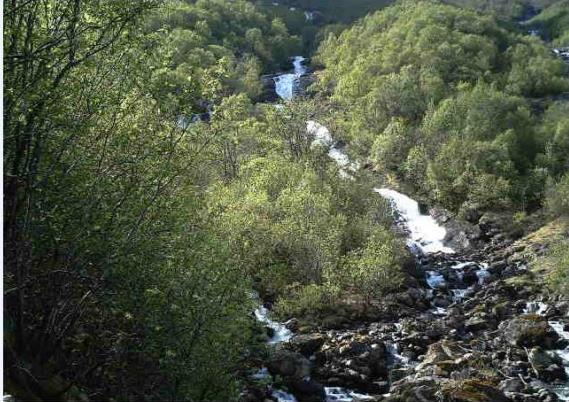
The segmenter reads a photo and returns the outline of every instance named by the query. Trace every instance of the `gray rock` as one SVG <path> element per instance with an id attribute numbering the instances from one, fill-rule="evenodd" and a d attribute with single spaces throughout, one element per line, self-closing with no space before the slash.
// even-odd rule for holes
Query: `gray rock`
<path id="1" fill-rule="evenodd" d="M 310 361 L 305 357 L 299 353 L 283 349 L 275 351 L 273 355 L 270 358 L 267 365 L 269 372 L 273 375 L 278 375 L 286 379 L 301 379 L 310 376 L 311 366 Z"/>
<path id="2" fill-rule="evenodd" d="M 461 381 L 453 381 L 446 384 L 443 391 L 444 395 L 447 399 L 442 399 L 446 401 L 459 402 L 512 402 L 502 391 L 491 384 L 485 381 L 474 379 L 468 379 Z"/>
<path id="3" fill-rule="evenodd" d="M 550 350 L 559 339 L 558 334 L 553 331 L 545 319 L 535 315 L 526 315 L 501 323 L 499 327 L 508 343 L 514 346 L 523 347 L 529 347 L 540 346 Z"/>
<path id="4" fill-rule="evenodd" d="M 470 331 L 474 332 L 482 330 L 488 329 L 490 325 L 488 321 L 486 319 L 479 317 L 472 317 L 465 322 L 464 325 L 466 331 Z"/>
<path id="5" fill-rule="evenodd" d="M 290 342 L 290 348 L 295 351 L 298 352 L 307 357 L 309 357 L 315 353 L 324 343 L 326 338 L 322 334 L 316 333 L 310 334 L 304 334 L 295 336 Z"/>
<path id="6" fill-rule="evenodd" d="M 566 380 L 567 376 L 564 370 L 562 361 L 555 353 L 544 351 L 541 347 L 537 347 L 530 350 L 528 357 L 534 371 L 536 371 L 539 378 L 549 382 L 549 381 L 560 380 Z"/>
<path id="7" fill-rule="evenodd" d="M 500 390 L 506 393 L 510 392 L 514 392 L 518 393 L 523 392 L 526 386 L 525 385 L 519 378 L 510 378 L 512 379 L 507 379 L 500 382 L 499 387 Z"/>

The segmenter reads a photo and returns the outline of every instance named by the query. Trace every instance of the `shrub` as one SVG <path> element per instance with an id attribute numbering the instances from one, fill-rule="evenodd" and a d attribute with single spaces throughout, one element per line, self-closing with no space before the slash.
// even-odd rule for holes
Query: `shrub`
<path id="1" fill-rule="evenodd" d="M 312 312 L 318 312 L 330 307 L 336 299 L 337 291 L 334 287 L 323 285 L 312 284 L 303 286 L 297 284 L 290 287 L 288 295 L 283 297 L 279 298 L 274 310 L 280 317 L 289 317 L 301 315 Z"/>
<path id="2" fill-rule="evenodd" d="M 401 265 L 402 257 L 406 253 L 403 246 L 387 229 L 377 228 L 370 235 L 363 247 L 353 251 L 344 258 L 340 273 L 336 278 L 340 281 L 339 286 L 350 289 L 364 297 L 366 304 L 370 304 L 372 300 L 397 289 L 402 285 L 404 277 Z"/>
<path id="3" fill-rule="evenodd" d="M 546 269 L 549 273 L 548 280 L 549 285 L 556 291 L 564 295 L 569 295 L 569 240 L 565 239 L 553 245 L 545 257 L 538 259 L 534 264 Z"/>
<path id="4" fill-rule="evenodd" d="M 549 184 L 546 197 L 546 205 L 549 212 L 554 216 L 569 215 L 569 174 L 565 174 L 556 184 L 551 183 Z"/>

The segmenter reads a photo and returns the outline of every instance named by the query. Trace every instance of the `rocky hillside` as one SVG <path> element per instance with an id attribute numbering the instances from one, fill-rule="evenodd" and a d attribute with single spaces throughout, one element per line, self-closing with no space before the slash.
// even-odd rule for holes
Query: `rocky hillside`
<path id="1" fill-rule="evenodd" d="M 266 362 L 269 372 L 281 387 L 286 387 L 300 401 L 350 401 L 365 400 L 398 402 L 449 401 L 472 402 L 527 402 L 568 400 L 569 396 L 567 384 L 569 332 L 569 298 L 549 292 L 543 282 L 547 275 L 533 258 L 544 253 L 552 241 L 569 235 L 569 221 L 561 218 L 514 241 L 520 234 L 507 227 L 497 214 L 487 214 L 478 218 L 476 224 L 458 223 L 440 211 L 431 211 L 448 228 L 445 244 L 462 244 L 462 251 L 452 252 L 417 253 L 417 266 L 408 271 L 415 279 L 405 292 L 393 294 L 363 312 L 350 305 L 322 316 L 293 317 L 285 324 L 295 335 L 288 341 L 277 345 Z M 259 388 L 253 381 L 244 401 L 290 400 L 270 392 L 271 388 Z M 408 233 L 412 224 L 399 210 L 399 227 Z"/>

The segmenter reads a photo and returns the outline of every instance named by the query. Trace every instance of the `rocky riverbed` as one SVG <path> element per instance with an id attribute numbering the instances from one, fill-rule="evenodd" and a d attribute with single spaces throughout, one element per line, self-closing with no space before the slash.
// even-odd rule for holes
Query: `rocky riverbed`
<path id="1" fill-rule="evenodd" d="M 381 401 L 394 402 L 454 401 L 459 402 L 552 402 L 569 399 L 569 299 L 548 293 L 539 274 L 531 265 L 531 257 L 547 251 L 547 239 L 553 235 L 569 236 L 569 223 L 553 223 L 544 228 L 515 228 L 509 220 L 497 214 L 469 211 L 464 222 L 456 220 L 448 212 L 436 208 L 430 209 L 394 189 L 378 188 L 374 191 L 391 203 L 395 219 L 394 230 L 407 238 L 407 245 L 414 258 L 406 268 L 408 279 L 400 292 L 389 295 L 372 306 L 364 309 L 348 304 L 326 314 L 291 317 L 283 324 L 270 319 L 270 303 L 256 310 L 256 318 L 267 327 L 269 354 L 253 363 L 242 397 L 243 402 Z M 335 143 L 327 128 L 311 120 L 307 125 L 307 133 L 330 147 L 329 155 L 341 166 L 345 177 L 358 168 Z M 273 78 L 280 96 L 286 101 L 294 97 L 305 71 L 301 58 L 295 58 L 294 71 L 285 76 Z"/>
<path id="2" fill-rule="evenodd" d="M 368 316 L 345 312 L 325 318 L 315 325 L 307 326 L 297 319 L 288 320 L 287 326 L 295 335 L 278 345 L 267 361 L 267 373 L 279 379 L 297 401 L 342 401 L 367 400 L 399 402 L 430 401 L 517 401 L 524 402 L 569 400 L 568 375 L 569 302 L 559 296 L 547 294 L 526 266 L 525 255 L 543 251 L 538 244 L 526 245 L 507 237 L 499 228 L 499 223 L 485 218 L 469 228 L 471 233 L 457 232 L 455 236 L 471 236 L 481 248 L 469 247 L 452 253 L 447 249 L 417 254 L 416 283 L 404 291 L 387 298 Z M 260 399 L 246 393 L 244 400 L 286 400 L 265 395 Z"/>

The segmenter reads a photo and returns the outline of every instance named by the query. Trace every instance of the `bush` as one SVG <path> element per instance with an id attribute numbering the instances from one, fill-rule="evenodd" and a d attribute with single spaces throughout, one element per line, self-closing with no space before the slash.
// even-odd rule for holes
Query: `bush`
<path id="1" fill-rule="evenodd" d="M 560 181 L 554 184 L 550 183 L 547 191 L 546 200 L 546 205 L 549 212 L 554 216 L 563 216 L 561 215 L 569 216 L 569 172 L 560 179 Z"/>
<path id="2" fill-rule="evenodd" d="M 372 300 L 397 289 L 402 285 L 404 277 L 401 264 L 402 258 L 405 254 L 404 245 L 387 230 L 382 228 L 376 228 L 370 235 L 362 248 L 353 251 L 344 258 L 343 263 L 338 275 L 335 275 L 334 280 L 339 281 L 338 286 L 351 290 L 355 293 L 360 294 L 364 297 L 366 304 L 370 304 Z"/>
<path id="3" fill-rule="evenodd" d="M 412 183 L 416 190 L 453 211 L 458 211 L 465 206 L 490 209 L 515 207 L 530 210 L 540 207 L 544 178 L 535 168 L 544 167 L 556 178 L 567 169 L 567 113 L 563 106 L 554 106 L 545 116 L 542 129 L 535 129 L 540 122 L 527 98 L 556 95 L 568 89 L 567 66 L 539 39 L 521 35 L 490 16 L 432 1 L 403 1 L 382 11 L 368 16 L 336 36 L 331 34 L 321 43 L 315 59 L 326 68 L 319 77 L 318 87 L 328 92 L 344 111 L 341 119 L 350 139 L 350 149 L 369 159 L 377 169 L 385 173 L 396 173 Z M 461 5 L 471 4 L 475 9 L 495 9 L 508 15 L 519 10 L 507 2 L 456 0 Z"/>
<path id="4" fill-rule="evenodd" d="M 561 294 L 569 296 L 569 240 L 565 239 L 553 245 L 545 257 L 538 259 L 535 263 L 539 268 L 544 268 L 549 272 L 548 281 L 549 284 L 553 289 Z"/>
<path id="5" fill-rule="evenodd" d="M 336 288 L 323 285 L 312 284 L 304 286 L 298 284 L 291 286 L 288 290 L 287 295 L 278 299 L 275 307 L 275 311 L 279 316 L 284 317 L 300 316 L 309 313 L 313 313 L 329 309 L 337 299 L 338 293 Z"/>

